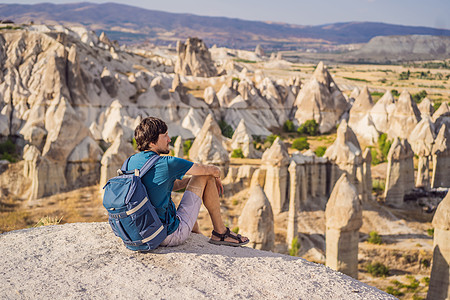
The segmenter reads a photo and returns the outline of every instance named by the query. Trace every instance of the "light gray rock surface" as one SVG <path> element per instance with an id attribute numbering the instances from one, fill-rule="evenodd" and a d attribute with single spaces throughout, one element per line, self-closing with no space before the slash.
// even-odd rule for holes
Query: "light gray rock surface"
<path id="1" fill-rule="evenodd" d="M 371 117 L 374 124 L 377 130 L 384 133 L 388 131 L 389 125 L 389 121 L 392 114 L 395 109 L 395 101 L 390 91 L 387 91 L 377 102 L 373 107 L 370 112 Z"/>
<path id="2" fill-rule="evenodd" d="M 388 156 L 388 167 L 387 171 L 385 193 L 384 195 L 386 204 L 396 207 L 399 207 L 403 205 L 404 195 L 414 188 L 414 166 L 413 161 L 414 153 L 412 150 L 410 145 L 406 139 L 402 139 L 396 138 L 391 146 Z"/>
<path id="3" fill-rule="evenodd" d="M 334 128 L 339 120 L 342 114 L 349 109 L 349 105 L 322 61 L 317 66 L 311 79 L 303 86 L 298 95 L 295 102 L 296 109 L 295 118 L 299 124 L 301 124 L 308 120 L 314 119 L 319 125 L 319 129 L 321 133 L 327 132 Z"/>
<path id="4" fill-rule="evenodd" d="M 217 71 L 215 67 L 211 58 L 211 55 L 203 41 L 197 38 L 188 38 L 185 43 L 178 41 L 177 44 L 177 53 L 178 57 L 175 66 L 175 72 L 178 74 L 183 76 L 190 75 L 201 77 L 211 77 L 217 75 Z"/>
<path id="5" fill-rule="evenodd" d="M 408 138 L 411 132 L 420 120 L 420 112 L 408 91 L 404 90 L 400 95 L 395 108 L 389 121 L 389 128 L 387 132 L 388 136 L 392 139 L 398 137 L 403 139 Z"/>
<path id="6" fill-rule="evenodd" d="M 127 250 L 119 239 L 115 237 L 107 223 L 75 223 L 69 224 L 34 228 L 11 232 L 0 235 L 0 265 L 0 294 L 7 299 L 27 298 L 40 299 L 70 298 L 135 299 L 154 298 L 177 299 L 181 297 L 193 299 L 318 299 L 395 299 L 395 297 L 328 268 L 302 259 L 244 247 L 240 248 L 213 245 L 208 243 L 206 237 L 194 233 L 183 246 L 168 248 L 160 248 L 150 253 L 142 254 Z M 27 247 L 17 247 L 26 243 Z"/>
<path id="7" fill-rule="evenodd" d="M 277 137 L 271 147 L 264 152 L 261 160 L 262 168 L 264 168 L 266 173 L 264 190 L 271 204 L 272 208 L 274 214 L 279 214 L 285 207 L 288 184 L 288 175 L 289 155 L 286 147 L 279 137 Z"/>
<path id="8" fill-rule="evenodd" d="M 261 186 L 256 185 L 250 188 L 249 195 L 250 195 L 240 215 L 238 223 L 240 233 L 241 232 L 250 239 L 249 246 L 255 249 L 270 251 L 273 250 L 275 241 L 274 224 L 274 218 L 271 205 Z"/>
<path id="9" fill-rule="evenodd" d="M 336 183 L 328 202 L 325 210 L 326 222 L 326 266 L 355 278 L 358 276 L 358 254 L 359 230 L 362 225 L 362 209 L 361 200 L 355 187 L 348 179 L 348 175 L 344 173 Z"/>
<path id="10" fill-rule="evenodd" d="M 442 187 L 450 187 L 450 132 L 449 127 L 445 124 L 443 124 L 435 140 L 432 151 L 433 153 L 433 169 L 431 181 L 431 185 L 433 188 Z"/>
<path id="11" fill-rule="evenodd" d="M 431 299 L 442 300 L 450 298 L 450 227 L 450 191 L 439 205 L 433 218 L 432 225 L 433 223 L 434 231 L 433 242 L 434 246 L 432 268 L 431 272 L 429 288 L 427 296 L 427 299 Z"/>

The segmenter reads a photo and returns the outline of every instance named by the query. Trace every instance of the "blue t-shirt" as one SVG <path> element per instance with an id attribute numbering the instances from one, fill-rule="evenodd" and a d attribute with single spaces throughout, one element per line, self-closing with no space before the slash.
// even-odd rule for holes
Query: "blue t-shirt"
<path id="1" fill-rule="evenodd" d="M 179 220 L 176 216 L 176 208 L 174 203 L 171 198 L 171 194 L 175 180 L 179 179 L 181 180 L 184 175 L 192 166 L 194 163 L 180 158 L 169 156 L 162 156 L 153 167 L 146 173 L 142 179 L 142 181 L 146 188 L 149 199 L 155 208 L 158 215 L 162 222 L 168 224 L 168 234 L 172 233 L 178 228 Z M 143 151 L 132 155 L 128 163 L 127 170 L 140 169 L 150 157 L 157 154 L 152 151 Z M 168 220 L 166 222 L 166 211 Z"/>

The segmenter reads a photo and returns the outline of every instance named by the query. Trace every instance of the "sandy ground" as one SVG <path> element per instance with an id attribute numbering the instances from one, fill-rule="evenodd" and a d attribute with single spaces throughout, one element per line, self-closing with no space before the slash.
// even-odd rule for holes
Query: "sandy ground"
<path id="1" fill-rule="evenodd" d="M 212 298 L 217 299 L 374 299 L 395 299 L 394 297 L 379 290 L 321 265 L 310 262 L 303 259 L 244 247 L 236 248 L 209 244 L 205 236 L 193 234 L 183 246 L 168 248 L 160 248 L 151 253 L 142 254 L 127 250 L 111 231 L 107 223 L 72 223 L 13 231 L 0 235 L 0 293 L 3 299 L 40 299 L 44 298 L 75 299 L 121 298 L 198 299 Z"/>

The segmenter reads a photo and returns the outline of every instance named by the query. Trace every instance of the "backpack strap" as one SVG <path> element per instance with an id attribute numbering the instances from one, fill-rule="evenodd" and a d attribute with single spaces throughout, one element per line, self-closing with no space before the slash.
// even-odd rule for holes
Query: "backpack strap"
<path id="1" fill-rule="evenodd" d="M 152 168 L 161 157 L 161 156 L 157 155 L 154 155 L 149 159 L 147 161 L 140 169 L 138 174 L 135 175 L 137 175 L 141 178 Z"/>

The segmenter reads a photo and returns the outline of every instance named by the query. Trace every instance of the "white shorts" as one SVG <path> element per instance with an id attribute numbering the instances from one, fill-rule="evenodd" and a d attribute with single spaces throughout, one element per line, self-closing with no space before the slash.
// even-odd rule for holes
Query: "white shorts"
<path id="1" fill-rule="evenodd" d="M 184 193 L 179 205 L 177 209 L 176 217 L 180 220 L 178 228 L 171 234 L 167 236 L 165 240 L 161 244 L 161 246 L 176 246 L 180 245 L 186 241 L 190 234 L 197 219 L 200 208 L 202 203 L 202 199 L 195 193 L 187 189 Z"/>

